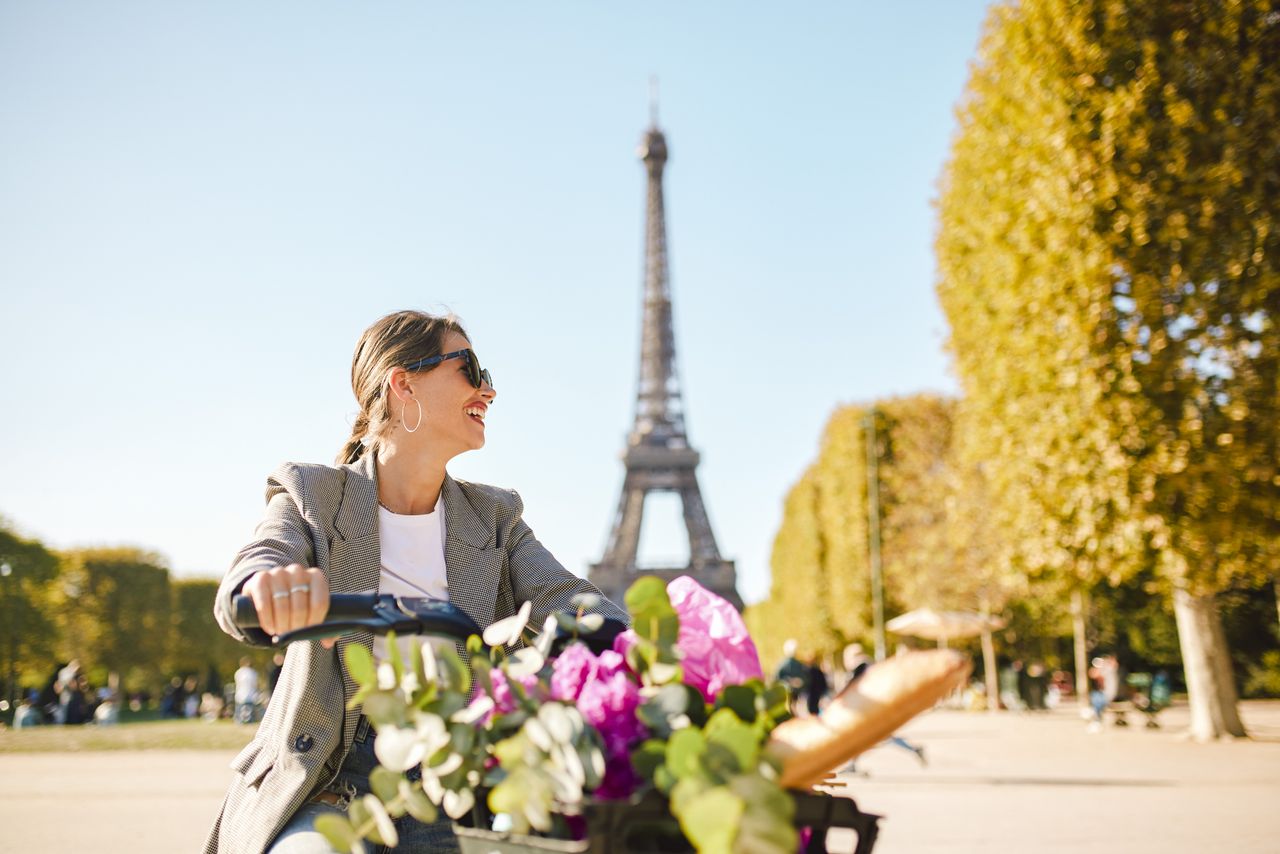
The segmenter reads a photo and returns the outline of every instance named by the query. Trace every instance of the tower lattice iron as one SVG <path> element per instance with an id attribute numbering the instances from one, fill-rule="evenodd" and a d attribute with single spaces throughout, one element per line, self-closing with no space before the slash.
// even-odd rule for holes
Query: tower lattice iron
<path id="1" fill-rule="evenodd" d="M 647 172 L 647 198 L 641 358 L 635 417 L 622 458 L 626 470 L 621 494 L 603 558 L 590 566 L 589 578 L 608 598 L 620 603 L 626 590 L 639 574 L 653 574 L 668 580 L 686 574 L 741 609 L 743 604 L 736 588 L 735 563 L 720 556 L 696 476 L 700 455 L 688 443 L 676 367 L 662 179 L 669 152 L 655 115 L 637 150 Z M 681 567 L 639 567 L 637 560 L 646 499 L 652 493 L 675 493 L 681 501 L 689 548 L 689 563 Z"/>

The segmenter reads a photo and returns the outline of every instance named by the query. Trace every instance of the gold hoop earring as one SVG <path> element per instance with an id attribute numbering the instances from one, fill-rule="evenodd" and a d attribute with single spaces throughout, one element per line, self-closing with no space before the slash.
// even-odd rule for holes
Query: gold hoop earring
<path id="1" fill-rule="evenodd" d="M 407 433 L 414 433 L 419 429 L 423 415 L 421 403 L 415 397 L 413 400 L 417 406 L 417 419 L 413 428 L 409 428 L 404 414 L 407 409 L 407 403 L 402 408 L 402 426 Z"/>

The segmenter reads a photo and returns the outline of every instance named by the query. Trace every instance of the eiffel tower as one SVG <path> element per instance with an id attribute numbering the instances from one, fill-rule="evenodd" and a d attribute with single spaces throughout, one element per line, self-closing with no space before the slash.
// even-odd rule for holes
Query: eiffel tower
<path id="1" fill-rule="evenodd" d="M 647 210 L 640 373 L 634 423 L 622 456 L 626 476 L 603 558 L 590 566 L 589 579 L 610 599 L 621 604 L 627 587 L 640 575 L 656 575 L 668 580 L 687 574 L 740 609 L 744 606 L 737 591 L 735 563 L 721 558 L 695 475 L 700 456 L 690 445 L 685 430 L 682 399 L 676 371 L 662 178 L 669 151 L 654 110 L 651 123 L 637 151 L 647 171 Z M 637 554 L 647 495 L 664 492 L 677 494 L 681 500 L 689 544 L 689 563 L 682 567 L 637 567 Z"/>

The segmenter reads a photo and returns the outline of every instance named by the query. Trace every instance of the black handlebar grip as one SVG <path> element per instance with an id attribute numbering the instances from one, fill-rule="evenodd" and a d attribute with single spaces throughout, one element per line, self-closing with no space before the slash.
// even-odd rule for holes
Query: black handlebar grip
<path id="1" fill-rule="evenodd" d="M 363 594 L 331 594 L 329 607 L 325 620 L 331 621 L 369 618 L 372 614 L 372 610 L 377 598 L 376 594 L 367 593 Z M 257 610 L 251 597 L 242 594 L 233 597 L 232 607 L 234 624 L 243 629 L 260 628 Z"/>

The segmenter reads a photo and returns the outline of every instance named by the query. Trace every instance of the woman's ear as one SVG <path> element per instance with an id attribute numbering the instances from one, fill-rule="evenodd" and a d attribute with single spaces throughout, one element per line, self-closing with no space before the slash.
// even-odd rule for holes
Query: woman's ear
<path id="1" fill-rule="evenodd" d="M 404 368 L 396 366 L 388 371 L 386 382 L 389 392 L 397 398 L 402 403 L 412 398 L 414 393 L 409 380 L 411 375 Z"/>

